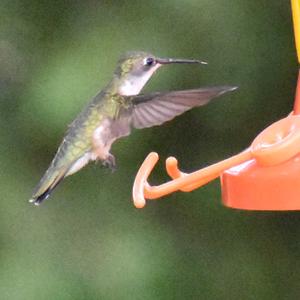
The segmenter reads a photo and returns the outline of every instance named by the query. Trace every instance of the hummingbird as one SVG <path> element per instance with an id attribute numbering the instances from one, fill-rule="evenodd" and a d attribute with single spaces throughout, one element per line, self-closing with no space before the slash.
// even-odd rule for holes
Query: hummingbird
<path id="1" fill-rule="evenodd" d="M 67 176 L 74 174 L 91 161 L 100 160 L 103 165 L 114 170 L 116 166 L 115 157 L 109 152 L 113 142 L 122 137 L 128 136 L 133 128 L 141 129 L 163 124 L 193 107 L 201 106 L 218 96 L 237 88 L 233 86 L 220 86 L 168 92 L 157 92 L 146 94 L 138 94 L 159 67 L 172 64 L 207 64 L 201 60 L 187 59 L 160 58 L 145 52 L 128 52 L 120 58 L 112 78 L 108 85 L 93 98 L 70 125 L 49 167 L 34 190 L 32 197 L 29 201 L 37 205 L 49 197 L 54 188 Z"/>

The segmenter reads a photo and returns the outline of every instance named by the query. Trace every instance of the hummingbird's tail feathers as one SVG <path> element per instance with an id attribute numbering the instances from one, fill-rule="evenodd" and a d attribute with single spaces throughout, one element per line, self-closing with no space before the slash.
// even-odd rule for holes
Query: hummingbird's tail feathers
<path id="1" fill-rule="evenodd" d="M 68 170 L 67 168 L 62 168 L 59 170 L 53 171 L 51 167 L 50 167 L 42 178 L 35 190 L 32 197 L 29 201 L 30 202 L 36 204 L 34 205 L 38 205 L 41 203 L 49 197 L 51 193 L 65 177 Z"/>
<path id="2" fill-rule="evenodd" d="M 56 186 L 62 181 L 64 177 L 62 177 L 56 184 L 50 187 L 49 186 L 47 190 L 46 188 L 46 191 L 38 196 L 34 197 L 33 198 L 28 201 L 32 203 L 33 203 L 38 206 L 39 205 L 50 196 L 50 195 Z"/>
<path id="3" fill-rule="evenodd" d="M 152 93 L 145 95 L 139 95 L 132 98 L 133 107 L 132 114 L 132 126 L 136 128 L 145 128 L 160 125 L 189 110 L 194 107 L 201 106 L 207 104 L 210 100 L 230 91 L 237 89 L 237 87 L 231 86 L 220 86 L 216 87 L 209 87 L 197 89 L 179 91 L 165 92 Z"/>

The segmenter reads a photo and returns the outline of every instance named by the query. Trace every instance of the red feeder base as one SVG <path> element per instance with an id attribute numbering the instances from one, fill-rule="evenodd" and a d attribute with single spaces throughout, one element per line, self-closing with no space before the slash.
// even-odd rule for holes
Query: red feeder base
<path id="1" fill-rule="evenodd" d="M 250 210 L 300 210 L 300 154 L 286 162 L 273 166 L 260 166 L 254 159 L 231 168 L 222 174 L 221 178 L 222 192 L 222 196 L 224 205 L 232 208 Z"/>

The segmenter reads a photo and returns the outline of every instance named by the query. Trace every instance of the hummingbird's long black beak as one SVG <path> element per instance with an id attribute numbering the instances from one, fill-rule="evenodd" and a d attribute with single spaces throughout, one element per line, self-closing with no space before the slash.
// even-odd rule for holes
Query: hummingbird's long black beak
<path id="1" fill-rule="evenodd" d="M 156 62 L 163 65 L 164 64 L 171 64 L 176 63 L 191 64 L 195 63 L 202 64 L 207 64 L 207 62 L 202 61 L 198 60 L 186 59 L 181 59 L 165 58 L 158 58 L 157 57 Z"/>

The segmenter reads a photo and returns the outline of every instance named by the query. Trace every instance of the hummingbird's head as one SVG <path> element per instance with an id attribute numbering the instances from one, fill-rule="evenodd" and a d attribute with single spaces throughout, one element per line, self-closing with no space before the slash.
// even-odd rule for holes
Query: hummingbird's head
<path id="1" fill-rule="evenodd" d="M 129 52 L 120 58 L 115 74 L 119 81 L 118 93 L 125 96 L 135 95 L 138 94 L 143 87 L 151 77 L 158 68 L 164 65 L 175 63 L 196 63 L 205 64 L 207 63 L 197 60 L 182 59 L 162 58 L 158 58 L 153 55 L 149 53 L 143 52 Z"/>

